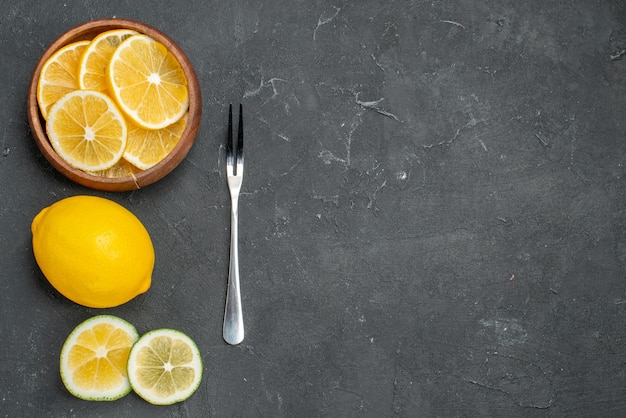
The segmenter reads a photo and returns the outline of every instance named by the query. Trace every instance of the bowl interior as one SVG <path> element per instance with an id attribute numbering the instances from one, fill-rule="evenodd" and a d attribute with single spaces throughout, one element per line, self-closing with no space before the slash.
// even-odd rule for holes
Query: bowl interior
<path id="1" fill-rule="evenodd" d="M 27 110 L 29 123 L 36 143 L 46 158 L 57 170 L 70 179 L 84 186 L 105 191 L 127 191 L 141 188 L 157 181 L 173 170 L 185 157 L 193 144 L 200 124 L 202 108 L 202 103 L 199 83 L 192 64 L 179 46 L 165 34 L 150 26 L 133 20 L 112 18 L 91 21 L 69 30 L 62 35 L 48 47 L 39 60 L 31 79 L 27 101 Z M 93 175 L 70 166 L 54 150 L 47 137 L 44 120 L 39 111 L 37 100 L 37 86 L 41 70 L 48 58 L 63 46 L 81 40 L 90 40 L 104 31 L 122 28 L 131 29 L 149 36 L 166 46 L 171 53 L 177 58 L 187 78 L 189 95 L 188 123 L 178 143 L 163 160 L 151 168 L 127 177 L 109 178 Z"/>

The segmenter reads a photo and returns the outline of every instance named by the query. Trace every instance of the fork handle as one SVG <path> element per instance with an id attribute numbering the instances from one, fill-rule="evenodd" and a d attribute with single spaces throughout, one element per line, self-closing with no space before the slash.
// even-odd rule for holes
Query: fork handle
<path id="1" fill-rule="evenodd" d="M 237 200 L 232 201 L 231 218 L 231 233 L 230 260 L 228 281 L 223 328 L 223 338 L 228 344 L 235 345 L 241 343 L 244 338 L 244 328 L 240 290 L 238 250 L 238 209 Z"/>

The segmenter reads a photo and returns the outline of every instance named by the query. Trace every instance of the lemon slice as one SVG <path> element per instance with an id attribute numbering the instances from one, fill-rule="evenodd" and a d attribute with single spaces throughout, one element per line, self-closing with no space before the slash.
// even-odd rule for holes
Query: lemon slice
<path id="1" fill-rule="evenodd" d="M 137 32 L 129 29 L 116 29 L 101 33 L 92 40 L 83 53 L 79 63 L 78 81 L 81 89 L 86 89 L 98 91 L 106 93 L 108 90 L 106 79 L 106 73 L 111 58 L 113 54 L 122 41 L 133 35 L 137 34 Z"/>
<path id="2" fill-rule="evenodd" d="M 79 88 L 78 75 L 78 71 L 79 61 L 84 51 L 91 41 L 79 41 L 65 46 L 53 54 L 44 64 L 41 69 L 37 87 L 37 99 L 42 116 L 47 120 L 50 107 L 66 94 Z"/>
<path id="3" fill-rule="evenodd" d="M 110 92 L 124 113 L 136 124 L 147 129 L 161 129 L 181 119 L 187 110 L 189 103 L 189 97 L 186 77 L 176 57 L 162 44 L 146 35 L 141 34 L 130 37 L 121 43 L 112 56 L 108 69 L 107 77 Z"/>
<path id="4" fill-rule="evenodd" d="M 150 168 L 158 163 L 166 157 L 179 141 L 187 123 L 187 117 L 186 115 L 177 122 L 165 128 L 154 130 L 145 129 L 137 126 L 129 125 L 128 130 L 127 145 L 123 155 L 123 158 L 139 168 L 145 170 Z"/>
<path id="5" fill-rule="evenodd" d="M 151 331 L 143 335 L 133 346 L 128 357 L 128 376 L 132 389 L 141 397 L 154 405 L 168 405 L 188 399 L 198 388 L 202 378 L 203 365 L 198 347 L 192 339 L 180 331 L 164 328 Z"/>
<path id="6" fill-rule="evenodd" d="M 52 106 L 48 115 L 47 128 L 48 137 L 55 151 L 69 164 L 73 167 L 88 171 L 96 171 L 108 169 L 117 163 L 122 156 L 126 146 L 127 128 L 125 119 L 112 100 L 103 93 L 87 90 L 76 90 L 64 96 Z"/>
<path id="7" fill-rule="evenodd" d="M 129 393 L 131 388 L 127 375 L 127 359 L 132 346 L 139 339 L 135 327 L 123 319 L 109 315 L 99 315 L 86 320 L 77 326 L 69 335 L 62 348 L 60 358 L 60 372 L 63 383 L 70 393 L 81 399 L 99 401 L 108 401 L 118 399 Z"/>
<path id="8" fill-rule="evenodd" d="M 103 170 L 90 172 L 91 174 L 102 177 L 111 178 L 118 178 L 131 176 L 132 178 L 136 174 L 142 171 L 140 168 L 136 167 L 129 162 L 122 158 L 114 165 L 110 168 Z"/>

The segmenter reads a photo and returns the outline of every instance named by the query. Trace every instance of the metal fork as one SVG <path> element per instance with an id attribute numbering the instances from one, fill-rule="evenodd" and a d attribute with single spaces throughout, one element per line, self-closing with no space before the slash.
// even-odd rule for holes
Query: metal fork
<path id="1" fill-rule="evenodd" d="M 228 139 L 226 154 L 226 164 L 227 178 L 231 199 L 231 233 L 230 260 L 228 280 L 223 329 L 223 338 L 228 344 L 237 345 L 244 339 L 244 328 L 240 290 L 238 248 L 238 200 L 243 178 L 244 167 L 243 146 L 243 128 L 242 105 L 239 106 L 239 115 L 237 145 L 235 149 L 234 145 L 232 121 L 232 103 L 229 108 Z"/>

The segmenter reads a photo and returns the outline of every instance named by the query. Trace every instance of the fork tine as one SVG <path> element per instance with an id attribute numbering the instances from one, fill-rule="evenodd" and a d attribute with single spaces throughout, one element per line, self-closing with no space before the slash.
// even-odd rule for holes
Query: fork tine
<path id="1" fill-rule="evenodd" d="M 242 109 L 242 105 L 240 102 L 239 111 L 239 117 L 238 132 L 237 155 L 237 164 L 243 164 L 243 157 L 244 159 L 243 152 L 243 122 Z"/>
<path id="2" fill-rule="evenodd" d="M 226 152 L 227 164 L 232 164 L 233 154 L 233 138 L 232 115 L 232 103 L 229 107 L 229 115 L 228 128 L 227 147 Z"/>

